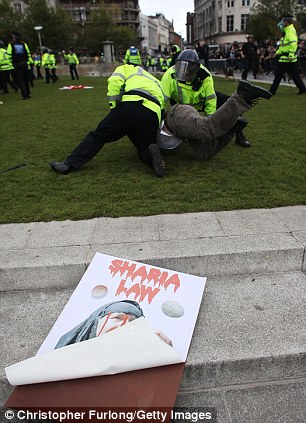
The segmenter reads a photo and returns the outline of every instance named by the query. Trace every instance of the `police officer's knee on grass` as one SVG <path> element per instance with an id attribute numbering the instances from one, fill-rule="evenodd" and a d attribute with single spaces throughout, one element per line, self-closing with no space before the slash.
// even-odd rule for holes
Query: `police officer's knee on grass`
<path id="1" fill-rule="evenodd" d="M 154 173 L 160 177 L 164 177 L 166 172 L 165 163 L 156 142 L 156 136 L 161 120 L 161 116 L 164 105 L 164 95 L 159 80 L 140 67 L 129 64 L 118 66 L 108 80 L 108 90 L 107 94 L 111 111 L 98 125 L 96 129 L 88 134 L 63 162 L 50 162 L 50 166 L 56 171 L 64 175 L 80 168 L 94 157 L 106 143 L 115 142 L 126 135 L 137 149 L 139 158 L 153 168 Z"/>

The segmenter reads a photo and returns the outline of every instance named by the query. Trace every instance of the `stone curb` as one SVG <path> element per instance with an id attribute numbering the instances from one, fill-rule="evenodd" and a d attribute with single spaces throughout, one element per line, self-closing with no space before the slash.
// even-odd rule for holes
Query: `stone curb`
<path id="1" fill-rule="evenodd" d="M 255 383 L 259 384 L 285 380 L 290 381 L 305 377 L 305 345 L 303 341 L 305 310 L 303 306 L 305 290 L 306 205 L 267 210 L 263 209 L 181 215 L 166 215 L 112 219 L 101 218 L 78 222 L 73 221 L 0 225 L 0 260 L 2 327 L 0 341 L 3 346 L 1 357 L 2 367 L 34 355 L 97 251 L 116 256 L 144 262 L 166 268 L 202 276 L 208 276 L 208 282 L 191 345 L 181 386 L 181 395 L 192 390 L 195 401 L 203 396 L 203 391 L 221 387 Z M 3 370 L 0 376 L 1 403 L 5 401 L 12 389 L 7 383 Z M 38 322 L 35 332 L 23 344 L 21 335 L 25 327 L 30 328 L 34 322 Z"/>
<path id="2" fill-rule="evenodd" d="M 0 237 L 2 241 L 0 248 L 1 290 L 53 287 L 57 288 L 74 286 L 79 280 L 96 252 L 112 255 L 197 275 L 215 276 L 282 271 L 305 271 L 306 221 L 306 205 L 268 210 L 264 209 L 208 213 L 196 213 L 184 215 L 164 215 L 145 217 L 113 218 L 101 218 L 77 222 L 73 221 L 0 225 Z"/>

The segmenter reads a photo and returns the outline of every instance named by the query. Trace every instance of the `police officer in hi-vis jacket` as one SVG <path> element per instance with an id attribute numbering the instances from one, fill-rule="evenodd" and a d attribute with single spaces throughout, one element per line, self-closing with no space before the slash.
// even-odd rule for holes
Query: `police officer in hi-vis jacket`
<path id="1" fill-rule="evenodd" d="M 154 173 L 161 178 L 166 173 L 165 164 L 156 142 L 156 136 L 161 120 L 161 112 L 164 106 L 164 95 L 159 80 L 139 66 L 126 64 L 117 67 L 108 80 L 108 96 L 110 111 L 106 117 L 100 122 L 95 130 L 90 132 L 63 162 L 50 162 L 50 166 L 59 173 L 64 174 L 80 168 L 94 157 L 106 143 L 114 142 L 126 135 L 138 150 L 138 158 L 153 168 Z"/>

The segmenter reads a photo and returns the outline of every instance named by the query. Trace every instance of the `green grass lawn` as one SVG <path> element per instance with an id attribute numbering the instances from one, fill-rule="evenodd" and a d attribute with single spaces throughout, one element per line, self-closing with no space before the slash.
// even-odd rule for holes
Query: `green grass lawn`
<path id="1" fill-rule="evenodd" d="M 1 132 L 1 171 L 21 163 L 27 165 L 0 175 L 1 193 L 1 223 L 61 220 L 70 219 L 74 220 L 105 216 L 113 217 L 241 209 L 252 208 L 268 208 L 306 203 L 306 96 L 296 96 L 297 88 L 293 87 L 280 87 L 275 97 L 268 101 L 261 100 L 258 105 L 245 115 L 250 121 L 245 133 L 253 146 L 249 149 L 244 149 L 232 143 L 209 162 L 199 162 L 194 159 L 188 144 L 175 151 L 164 153 L 168 171 L 166 178 L 157 178 L 149 167 L 138 160 L 135 149 L 127 138 L 105 146 L 99 154 L 79 171 L 65 176 L 55 173 L 47 163 L 52 160 L 63 160 L 85 135 L 94 128 L 108 111 L 108 104 L 106 96 L 107 78 L 97 78 L 83 77 L 80 82 L 95 87 L 87 90 L 62 91 L 58 88 L 72 83 L 68 77 L 62 77 L 58 83 L 47 85 L 42 81 L 35 82 L 31 100 L 21 102 L 19 93 L 0 94 Z M 215 78 L 216 89 L 230 94 L 235 90 L 237 83 Z"/>

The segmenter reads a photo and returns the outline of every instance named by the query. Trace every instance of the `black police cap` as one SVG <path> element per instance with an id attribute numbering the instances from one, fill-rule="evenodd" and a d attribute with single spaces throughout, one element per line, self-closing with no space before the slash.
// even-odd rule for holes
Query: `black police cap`
<path id="1" fill-rule="evenodd" d="M 292 20 L 294 18 L 293 14 L 289 13 L 284 13 L 282 17 L 282 19 L 287 20 Z"/>
<path id="2" fill-rule="evenodd" d="M 12 34 L 13 37 L 17 38 L 21 38 L 21 34 L 17 31 L 13 31 Z"/>

